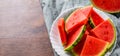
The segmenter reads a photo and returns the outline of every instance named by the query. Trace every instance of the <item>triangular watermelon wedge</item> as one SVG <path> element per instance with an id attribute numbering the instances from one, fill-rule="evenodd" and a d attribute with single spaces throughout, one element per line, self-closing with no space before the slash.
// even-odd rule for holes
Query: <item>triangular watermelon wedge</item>
<path id="1" fill-rule="evenodd" d="M 66 22 L 66 26 L 65 24 L 66 28 L 66 32 L 69 33 L 73 30 L 82 25 L 87 23 L 88 20 L 90 15 L 93 8 L 92 6 L 86 6 L 88 7 L 79 8 L 74 11 L 67 19 Z"/>
<path id="2" fill-rule="evenodd" d="M 108 48 L 110 48 L 114 43 L 116 39 L 116 31 L 115 27 L 111 21 L 110 19 L 107 20 L 101 23 L 92 30 L 92 31 L 97 37 L 98 38 L 103 40 L 109 42 L 109 44 Z"/>
<path id="3" fill-rule="evenodd" d="M 58 30 L 60 34 L 60 38 L 63 46 L 67 44 L 67 38 L 65 30 L 65 25 L 64 18 L 60 18 L 57 23 L 58 23 L 57 26 L 58 26 Z"/>
<path id="4" fill-rule="evenodd" d="M 70 51 L 74 46 L 78 44 L 79 40 L 80 41 L 84 34 L 86 27 L 87 26 L 83 25 L 82 26 L 78 28 L 78 29 L 68 36 L 68 41 L 66 46 L 64 50 L 66 51 Z"/>
<path id="5" fill-rule="evenodd" d="M 108 42 L 102 40 L 95 37 L 91 36 L 88 35 L 84 45 L 81 53 L 80 56 L 104 56 L 105 52 L 107 51 L 108 43 Z"/>
<path id="6" fill-rule="evenodd" d="M 90 20 L 90 22 L 89 22 L 92 28 L 93 28 L 98 25 L 105 20 L 93 9 L 91 13 Z"/>
<path id="7" fill-rule="evenodd" d="M 84 44 L 85 41 L 87 36 L 89 33 L 88 31 L 85 31 L 85 33 L 82 38 L 80 42 L 79 40 L 79 42 L 72 50 L 73 55 L 75 56 L 79 56 L 80 55 L 83 48 Z"/>
<path id="8" fill-rule="evenodd" d="M 81 8 L 79 8 L 75 10 L 66 20 L 65 28 L 67 33 L 69 33 L 73 31 L 75 29 L 81 26 L 82 25 L 86 24 L 88 19 L 81 11 Z"/>

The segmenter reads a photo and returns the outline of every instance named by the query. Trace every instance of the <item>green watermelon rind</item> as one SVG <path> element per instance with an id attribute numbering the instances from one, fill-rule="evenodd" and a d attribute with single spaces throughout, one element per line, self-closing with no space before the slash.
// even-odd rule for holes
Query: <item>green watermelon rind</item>
<path id="1" fill-rule="evenodd" d="M 80 56 L 78 55 L 77 55 L 72 49 L 72 52 L 73 56 Z"/>
<path id="2" fill-rule="evenodd" d="M 73 55 L 71 56 L 80 56 L 73 51 L 75 50 L 71 50 L 71 51 Z"/>
<path id="3" fill-rule="evenodd" d="M 108 50 L 112 49 L 113 46 L 116 40 L 116 29 L 113 23 L 112 24 L 112 20 L 108 18 L 109 21 L 113 27 L 114 31 L 114 38 L 110 44 L 109 43 Z"/>
<path id="4" fill-rule="evenodd" d="M 94 22 L 93 21 L 91 16 L 88 22 L 93 29 L 95 26 Z"/>
<path id="5" fill-rule="evenodd" d="M 86 26 L 84 25 L 83 25 L 80 33 L 75 41 L 69 46 L 64 49 L 66 51 L 71 51 L 72 48 L 74 48 L 74 46 L 78 44 L 78 43 L 81 39 L 84 34 L 85 30 L 86 30 Z"/>
<path id="6" fill-rule="evenodd" d="M 119 13 L 120 11 L 120 10 L 116 11 L 111 11 L 105 10 L 101 8 L 100 8 L 94 4 L 95 3 L 91 0 L 90 0 L 93 6 L 105 12 L 112 13 Z"/>
<path id="7" fill-rule="evenodd" d="M 99 53 L 98 56 L 104 56 L 106 53 L 108 49 L 107 49 L 109 45 L 109 43 L 107 43 L 102 52 Z"/>

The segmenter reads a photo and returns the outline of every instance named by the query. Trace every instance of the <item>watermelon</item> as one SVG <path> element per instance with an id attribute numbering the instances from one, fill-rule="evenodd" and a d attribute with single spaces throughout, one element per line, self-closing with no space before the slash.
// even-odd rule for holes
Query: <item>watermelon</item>
<path id="1" fill-rule="evenodd" d="M 83 25 L 82 26 L 77 29 L 77 30 L 72 33 L 74 34 L 70 34 L 68 37 L 68 41 L 66 46 L 64 50 L 66 51 L 70 51 L 76 44 L 77 46 L 77 44 L 81 39 L 84 34 L 86 27 L 87 26 Z"/>
<path id="2" fill-rule="evenodd" d="M 93 35 L 94 33 L 97 37 L 98 38 L 103 40 L 109 42 L 109 44 L 108 48 L 109 48 L 114 44 L 116 37 L 116 30 L 113 24 L 110 19 L 107 19 L 107 20 L 103 22 L 97 26 L 93 29 L 92 28 Z"/>
<path id="3" fill-rule="evenodd" d="M 87 35 L 87 37 L 84 45 L 81 53 L 80 56 L 104 56 L 104 55 L 107 50 L 108 42 L 102 40 L 92 36 Z"/>
<path id="4" fill-rule="evenodd" d="M 89 23 L 90 23 L 91 27 L 93 28 L 98 25 L 105 20 L 94 10 L 92 10 Z"/>
<path id="5" fill-rule="evenodd" d="M 106 12 L 113 13 L 120 12 L 120 7 L 119 3 L 120 5 L 120 0 L 91 0 L 91 1 L 94 7 L 95 6 L 97 8 Z"/>
<path id="6" fill-rule="evenodd" d="M 58 25 L 57 23 L 58 27 L 58 28 L 60 35 L 61 41 L 63 45 L 63 46 L 67 44 L 67 39 L 65 29 L 65 25 L 64 18 L 60 18 L 58 21 Z"/>
<path id="7" fill-rule="evenodd" d="M 66 20 L 65 28 L 67 33 L 70 33 L 71 31 L 84 24 L 86 24 L 86 23 L 88 19 L 81 11 L 81 8 L 79 8 L 75 10 Z"/>
<path id="8" fill-rule="evenodd" d="M 81 7 L 81 11 L 87 18 L 88 16 L 88 19 L 86 25 L 86 29 L 88 32 L 92 29 L 88 22 L 90 16 L 93 9 L 93 7 L 91 6 L 87 6 L 82 8 Z"/>
<path id="9" fill-rule="evenodd" d="M 72 50 L 73 55 L 75 56 L 79 56 L 81 52 L 84 45 L 84 43 L 86 39 L 86 38 L 89 33 L 88 31 L 85 31 L 85 33 L 82 38 L 80 42 L 79 40 L 79 42 Z"/>

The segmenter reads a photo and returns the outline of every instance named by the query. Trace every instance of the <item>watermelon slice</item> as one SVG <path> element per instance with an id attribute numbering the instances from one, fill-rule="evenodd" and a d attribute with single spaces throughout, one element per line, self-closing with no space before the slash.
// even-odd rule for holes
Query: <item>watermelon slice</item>
<path id="1" fill-rule="evenodd" d="M 100 24 L 93 29 L 92 31 L 97 37 L 98 38 L 103 40 L 109 42 L 110 45 L 107 47 L 109 48 L 113 45 L 116 38 L 116 30 L 113 24 L 110 19 L 109 19 L 105 21 Z"/>
<path id="2" fill-rule="evenodd" d="M 84 45 L 81 53 L 80 56 L 103 56 L 107 50 L 108 42 L 102 40 L 94 37 L 93 36 L 89 36 L 89 34 L 87 37 Z"/>
<path id="3" fill-rule="evenodd" d="M 84 34 L 86 28 L 85 25 L 82 25 L 82 26 L 78 28 L 75 32 L 74 31 L 72 35 L 71 33 L 68 37 L 68 41 L 67 44 L 65 48 L 65 51 L 70 51 L 76 44 L 77 46 L 77 44 L 81 39 Z"/>
<path id="4" fill-rule="evenodd" d="M 79 56 L 80 55 L 83 48 L 84 44 L 85 41 L 87 36 L 89 33 L 88 31 L 85 31 L 85 33 L 82 38 L 80 42 L 79 40 L 79 42 L 72 50 L 73 55 L 75 56 Z"/>
<path id="5" fill-rule="evenodd" d="M 80 8 L 77 9 L 67 18 L 65 26 L 66 32 L 69 33 L 73 30 L 82 25 L 87 23 L 88 18 L 82 13 Z"/>
<path id="6" fill-rule="evenodd" d="M 88 22 L 90 16 L 93 9 L 93 7 L 91 6 L 87 6 L 82 8 L 81 7 L 81 11 L 87 18 L 88 16 L 88 19 L 86 25 L 86 29 L 88 32 L 92 29 Z"/>
<path id="7" fill-rule="evenodd" d="M 67 39 L 65 29 L 65 28 L 64 24 L 65 26 L 64 22 L 64 18 L 60 18 L 58 21 L 58 28 L 60 35 L 61 41 L 63 45 L 63 46 L 67 44 Z"/>
<path id="8" fill-rule="evenodd" d="M 94 10 L 92 10 L 90 18 L 90 22 L 89 22 L 92 28 L 93 28 L 98 25 L 105 20 Z"/>
<path id="9" fill-rule="evenodd" d="M 120 7 L 119 3 L 120 5 L 120 0 L 91 0 L 91 1 L 93 5 L 94 6 L 99 9 L 107 12 L 112 13 L 120 12 Z"/>

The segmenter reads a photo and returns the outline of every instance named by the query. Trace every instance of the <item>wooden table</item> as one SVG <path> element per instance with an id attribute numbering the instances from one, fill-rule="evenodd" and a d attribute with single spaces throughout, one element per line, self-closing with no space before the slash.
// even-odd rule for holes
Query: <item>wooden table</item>
<path id="1" fill-rule="evenodd" d="M 43 18 L 42 10 L 40 6 L 41 6 L 39 2 L 39 0 L 0 0 L 0 56 L 53 56 L 53 54 L 52 50 L 48 36 L 48 35 L 45 24 Z"/>

